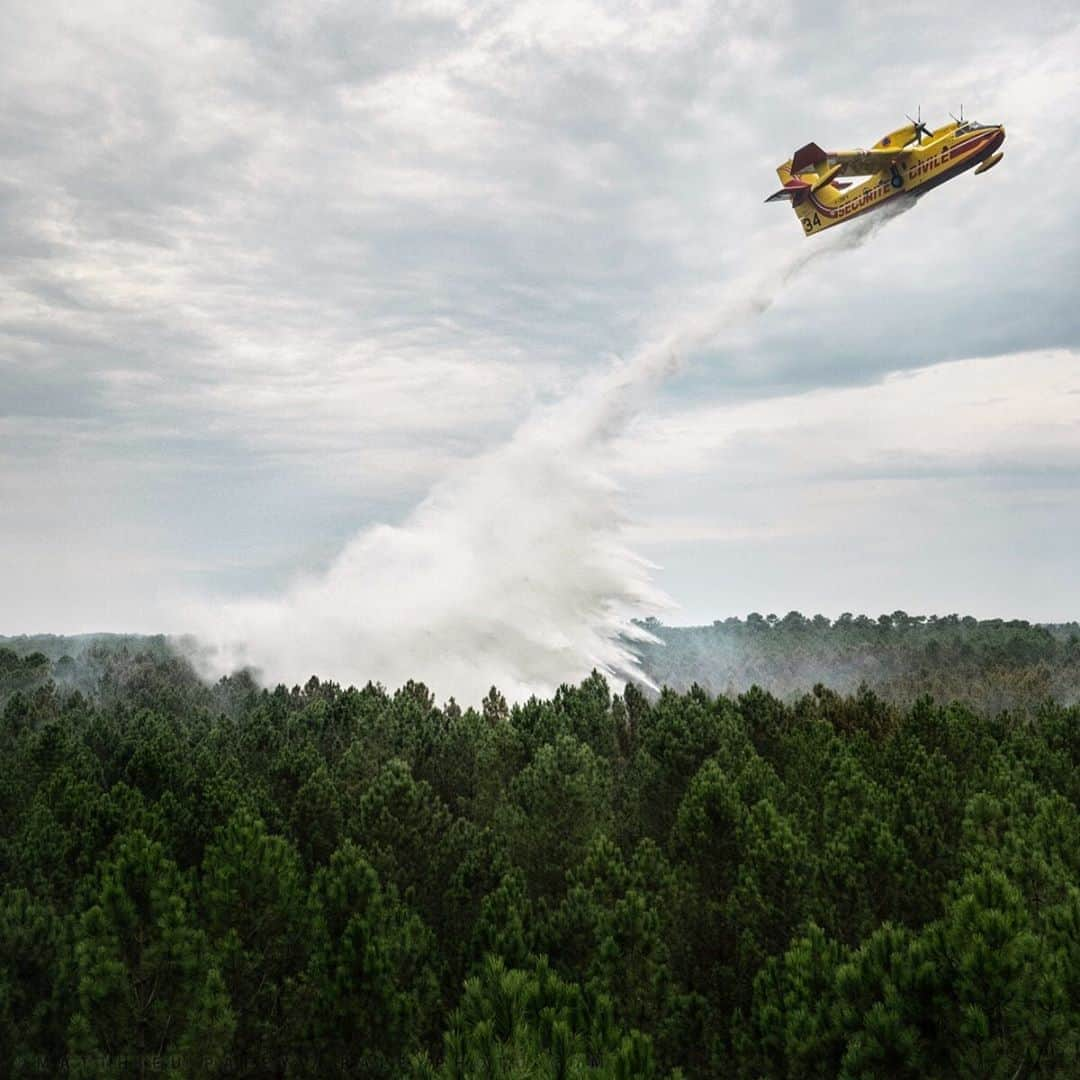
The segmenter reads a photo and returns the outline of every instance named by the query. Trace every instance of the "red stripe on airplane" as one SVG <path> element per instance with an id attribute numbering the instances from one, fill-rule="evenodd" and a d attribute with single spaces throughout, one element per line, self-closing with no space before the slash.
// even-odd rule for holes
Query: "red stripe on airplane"
<path id="1" fill-rule="evenodd" d="M 917 190 L 918 185 L 911 189 L 903 188 L 890 190 L 887 194 L 873 198 L 866 198 L 870 193 L 881 188 L 879 187 L 869 189 L 850 203 L 843 203 L 836 207 L 828 207 L 822 204 L 815 193 L 809 193 L 809 200 L 819 212 L 830 218 L 844 218 L 853 217 L 879 205 L 895 195 L 911 190 Z M 980 132 L 943 152 L 941 164 L 945 164 L 957 158 L 966 157 L 978 151 L 986 143 L 990 141 L 996 136 L 996 132 L 984 133 Z M 859 199 L 864 199 L 866 204 L 857 209 L 843 214 L 844 207 L 855 204 Z"/>

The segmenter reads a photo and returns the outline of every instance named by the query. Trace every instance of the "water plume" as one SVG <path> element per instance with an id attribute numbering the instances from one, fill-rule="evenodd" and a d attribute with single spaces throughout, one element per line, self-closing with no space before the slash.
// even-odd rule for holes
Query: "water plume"
<path id="1" fill-rule="evenodd" d="M 249 664 L 271 682 L 301 683 L 311 675 L 359 683 L 374 679 L 392 687 L 419 678 L 439 694 L 475 704 L 493 683 L 512 700 L 551 693 L 561 682 L 578 680 L 595 667 L 618 683 L 642 677 L 630 644 L 649 636 L 632 620 L 673 607 L 652 579 L 653 567 L 625 546 L 619 492 L 608 476 L 613 442 L 686 356 L 718 339 L 725 330 L 760 315 L 800 271 L 812 262 L 863 243 L 889 215 L 852 223 L 756 278 L 750 276 L 726 288 L 722 302 L 679 322 L 629 358 L 585 378 L 569 395 L 530 414 L 506 443 L 467 462 L 437 485 L 400 524 L 365 527 L 344 548 L 326 572 L 299 579 L 280 596 L 262 600 L 200 605 L 190 613 L 196 634 L 209 648 L 212 668 L 219 674 Z"/>

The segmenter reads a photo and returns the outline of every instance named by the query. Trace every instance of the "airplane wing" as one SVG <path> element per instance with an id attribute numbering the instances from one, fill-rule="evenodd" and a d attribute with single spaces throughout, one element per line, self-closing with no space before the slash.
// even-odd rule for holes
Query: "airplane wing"
<path id="1" fill-rule="evenodd" d="M 841 166 L 834 175 L 840 176 L 855 175 L 871 175 L 887 169 L 894 163 L 899 164 L 905 163 L 914 153 L 914 149 L 892 148 L 874 149 L 868 150 L 835 151 L 828 154 L 828 164 Z"/>

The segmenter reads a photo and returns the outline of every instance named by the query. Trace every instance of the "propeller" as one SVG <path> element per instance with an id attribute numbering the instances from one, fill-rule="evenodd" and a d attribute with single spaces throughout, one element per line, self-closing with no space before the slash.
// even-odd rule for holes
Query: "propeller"
<path id="1" fill-rule="evenodd" d="M 923 136 L 930 136 L 931 132 L 925 124 L 921 120 L 921 104 L 917 110 L 917 118 L 911 118 L 909 114 L 905 114 L 907 118 L 911 122 L 914 127 L 916 140 L 920 145 Z"/>
<path id="2" fill-rule="evenodd" d="M 961 103 L 960 110 L 960 114 L 959 118 L 950 112 L 949 114 L 952 119 L 959 125 L 964 123 L 963 111 L 963 107 Z"/>

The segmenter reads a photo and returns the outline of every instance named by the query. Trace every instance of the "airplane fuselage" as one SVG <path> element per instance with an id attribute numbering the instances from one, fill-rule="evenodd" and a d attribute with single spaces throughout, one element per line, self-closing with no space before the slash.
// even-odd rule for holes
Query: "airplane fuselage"
<path id="1" fill-rule="evenodd" d="M 992 167 L 1002 156 L 998 152 L 1006 136 L 1002 125 L 982 125 L 967 122 L 950 124 L 934 132 L 918 146 L 904 139 L 911 134 L 910 129 L 901 129 L 884 138 L 870 151 L 844 152 L 844 173 L 851 175 L 865 166 L 868 178 L 848 185 L 839 177 L 821 183 L 833 166 L 833 157 L 812 167 L 816 171 L 800 173 L 796 179 L 810 182 L 790 200 L 807 236 L 812 235 L 857 216 L 879 208 L 891 199 L 905 194 L 919 196 L 963 172 L 987 162 L 979 171 Z M 782 178 L 791 178 L 790 163 L 777 169 Z M 891 152 L 890 142 L 894 143 L 896 150 Z"/>

